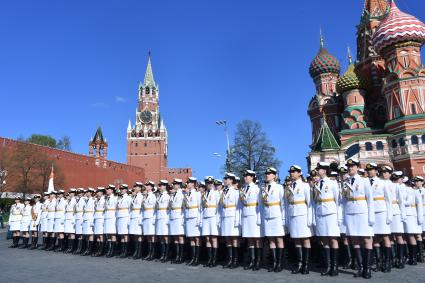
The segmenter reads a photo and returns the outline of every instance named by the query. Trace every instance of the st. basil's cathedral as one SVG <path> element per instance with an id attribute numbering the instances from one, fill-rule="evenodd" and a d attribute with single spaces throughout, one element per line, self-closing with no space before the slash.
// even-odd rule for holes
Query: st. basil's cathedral
<path id="1" fill-rule="evenodd" d="M 387 0 L 366 0 L 357 30 L 357 57 L 354 61 L 349 49 L 347 54 L 349 65 L 346 71 L 340 76 L 341 68 L 337 59 L 326 50 L 322 35 L 320 41 L 320 50 L 310 65 L 309 72 L 316 87 L 316 92 L 309 103 L 307 112 L 310 117 L 312 128 L 312 143 L 308 158 L 309 169 L 313 168 L 318 161 L 326 161 L 336 166 L 351 157 L 357 158 L 362 164 L 372 162 L 391 165 L 409 175 L 424 175 L 425 171 L 425 67 L 421 61 L 421 47 L 425 42 L 425 24 L 413 16 L 400 11 L 395 2 L 388 3 Z"/>

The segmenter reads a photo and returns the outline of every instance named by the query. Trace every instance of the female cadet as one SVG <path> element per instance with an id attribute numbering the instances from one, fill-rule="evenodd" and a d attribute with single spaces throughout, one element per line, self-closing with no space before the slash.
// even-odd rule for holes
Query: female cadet
<path id="1" fill-rule="evenodd" d="M 105 187 L 98 187 L 96 192 L 97 196 L 95 201 L 94 224 L 94 236 L 96 237 L 95 242 L 97 247 L 92 255 L 98 257 L 103 256 L 105 248 L 104 230 L 104 226 L 105 218 L 104 220 L 105 212 Z"/>
<path id="2" fill-rule="evenodd" d="M 206 189 L 204 193 L 202 193 L 202 218 L 203 216 L 202 225 L 202 235 L 205 239 L 206 246 L 208 255 L 208 262 L 204 265 L 207 267 L 212 267 L 216 266 L 216 259 L 217 255 L 218 243 L 217 239 L 219 234 L 218 229 L 219 228 L 220 216 L 218 212 L 218 206 L 220 198 L 219 192 L 214 189 L 214 180 L 212 176 L 205 177 Z"/>
<path id="3" fill-rule="evenodd" d="M 423 214 L 423 210 L 422 201 L 419 189 L 421 188 L 420 182 L 414 182 L 414 187 L 406 186 L 405 204 L 406 210 L 406 222 L 404 222 L 405 232 L 408 237 L 409 256 L 408 265 L 417 265 L 417 241 L 421 236 L 422 232 Z"/>
<path id="4" fill-rule="evenodd" d="M 28 248 L 29 236 L 29 229 L 31 222 L 31 215 L 32 207 L 30 201 L 31 203 L 31 199 L 30 197 L 26 197 L 24 201 L 24 205 L 21 211 L 22 217 L 20 223 L 20 229 L 21 237 L 23 241 L 23 245 L 18 248 L 24 249 L 22 248 Z"/>
<path id="5" fill-rule="evenodd" d="M 73 254 L 80 254 L 83 250 L 84 243 L 83 238 L 83 218 L 84 208 L 86 203 L 86 199 L 85 194 L 86 190 L 80 187 L 77 191 L 77 201 L 75 211 L 75 232 L 77 240 L 77 247 Z"/>
<path id="6" fill-rule="evenodd" d="M 88 188 L 87 192 L 86 193 L 86 203 L 84 207 L 83 218 L 83 237 L 85 238 L 86 246 L 84 250 L 81 255 L 86 256 L 92 255 L 94 240 L 94 220 L 95 204 L 95 200 L 94 196 L 95 190 L 92 188 Z"/>
<path id="7" fill-rule="evenodd" d="M 186 265 L 198 265 L 200 248 L 200 228 L 202 224 L 202 219 L 201 212 L 202 206 L 201 195 L 195 188 L 197 183 L 197 179 L 193 177 L 189 177 L 187 183 L 187 187 L 185 191 L 184 208 L 185 206 L 185 233 L 186 237 L 190 239 L 191 253 L 191 259 Z"/>
<path id="8" fill-rule="evenodd" d="M 297 259 L 297 264 L 292 271 L 293 274 L 301 273 L 304 274 L 309 274 L 309 262 L 311 246 L 310 242 L 310 238 L 313 234 L 311 229 L 313 217 L 312 212 L 312 203 L 310 199 L 310 186 L 302 180 L 301 168 L 296 165 L 291 166 L 289 171 L 292 182 L 290 187 L 285 188 L 285 200 L 287 203 L 287 219 L 290 237 L 294 240 Z"/>
<path id="9" fill-rule="evenodd" d="M 48 246 L 48 241 L 47 224 L 48 206 L 50 201 L 49 198 L 50 193 L 48 192 L 44 192 L 43 197 L 42 209 L 41 214 L 40 227 L 40 231 L 42 234 L 43 239 L 42 242 L 41 250 L 46 250 Z"/>
<path id="10" fill-rule="evenodd" d="M 182 206 L 183 206 L 183 193 L 181 187 L 182 183 L 182 179 L 174 179 L 172 188 L 170 192 L 170 220 L 169 231 L 175 246 L 175 258 L 170 262 L 178 264 L 182 263 L 183 258 L 184 242 L 184 218 Z"/>
<path id="11" fill-rule="evenodd" d="M 373 194 L 373 200 L 375 213 L 374 236 L 373 240 L 375 261 L 376 264 L 375 271 L 380 271 L 389 272 L 390 264 L 390 256 L 391 244 L 390 240 L 392 215 L 392 207 L 391 182 L 389 180 L 390 176 L 390 172 L 381 172 L 380 179 L 377 175 L 379 167 L 376 163 L 370 163 L 366 165 L 366 169 Z M 381 260 L 381 241 L 385 249 L 385 260 Z"/>
<path id="12" fill-rule="evenodd" d="M 42 197 L 38 194 L 36 194 L 33 199 L 34 202 L 32 206 L 32 211 L 31 213 L 32 217 L 30 227 L 31 236 L 32 240 L 32 245 L 31 243 L 30 249 L 35 249 L 37 248 L 38 236 L 39 225 L 41 220 L 41 208 L 42 204 L 40 201 L 40 197 Z"/>
<path id="13" fill-rule="evenodd" d="M 358 267 L 355 277 L 362 277 L 366 279 L 371 278 L 371 262 L 372 246 L 373 226 L 375 222 L 375 217 L 373 201 L 373 193 L 367 178 L 359 176 L 358 169 L 360 164 L 359 161 L 353 158 L 349 158 L 346 163 L 348 169 L 349 177 L 345 190 L 343 193 L 347 201 L 344 208 L 345 212 L 344 218 L 347 226 L 347 234 L 353 244 Z M 364 248 L 363 255 L 359 245 L 363 242 Z"/>
<path id="14" fill-rule="evenodd" d="M 340 235 L 339 224 L 342 220 L 342 216 L 338 208 L 339 206 L 339 189 L 336 181 L 330 179 L 327 175 L 330 169 L 330 164 L 326 162 L 318 162 L 316 169 L 320 179 L 313 187 L 314 213 L 313 224 L 314 222 L 316 236 L 320 239 L 323 249 L 325 264 L 325 269 L 320 275 L 338 276 L 338 249 L 339 251 L 338 239 Z"/>
<path id="15" fill-rule="evenodd" d="M 104 216 L 104 233 L 107 238 L 107 250 L 106 257 L 113 257 L 115 249 L 116 241 L 116 218 L 117 198 L 115 195 L 115 186 L 110 183 L 106 189 L 105 211 Z"/>
<path id="16" fill-rule="evenodd" d="M 242 237 L 247 239 L 247 245 L 250 257 L 250 263 L 243 267 L 246 270 L 250 269 L 255 270 L 260 270 L 261 250 L 262 245 L 261 238 L 263 235 L 261 211 L 262 213 L 262 196 L 261 191 L 256 184 L 256 172 L 247 169 L 244 173 L 244 180 L 245 186 L 240 191 L 240 200 L 242 204 Z"/>
<path id="17" fill-rule="evenodd" d="M 167 191 L 168 185 L 168 180 L 160 180 L 159 187 L 159 195 L 157 199 L 156 208 L 156 224 L 155 230 L 157 238 L 160 243 L 161 249 L 161 253 L 160 251 L 161 256 L 159 260 L 162 262 L 168 261 L 169 253 L 169 236 L 168 238 L 169 232 L 169 207 L 170 197 Z"/>
<path id="18" fill-rule="evenodd" d="M 241 219 L 240 212 L 241 211 L 239 193 L 235 188 L 236 182 L 236 176 L 232 173 L 227 173 L 224 178 L 226 187 L 221 195 L 220 202 L 222 207 L 221 220 L 221 236 L 225 237 L 226 244 L 228 253 L 228 258 L 227 262 L 224 266 L 224 268 L 235 268 L 239 266 L 238 259 L 238 253 L 240 230 Z"/>
<path id="19" fill-rule="evenodd" d="M 69 192 L 65 208 L 65 217 L 64 232 L 67 236 L 67 246 L 66 253 L 72 253 L 74 249 L 75 233 L 75 212 L 76 204 L 77 202 L 75 197 L 76 189 L 72 188 L 71 188 Z"/>
<path id="20" fill-rule="evenodd" d="M 55 250 L 57 252 L 61 251 L 62 253 L 64 250 L 64 235 L 65 213 L 65 209 L 67 202 L 67 201 L 64 194 L 64 190 L 59 190 L 57 193 L 58 197 L 55 210 L 55 214 L 54 231 L 58 239 L 58 245 Z"/>
<path id="21" fill-rule="evenodd" d="M 277 170 L 272 167 L 267 168 L 265 173 L 266 177 L 266 188 L 262 189 L 262 215 L 264 222 L 264 236 L 268 238 L 270 251 L 271 250 L 273 265 L 269 267 L 269 272 L 273 271 L 278 272 L 282 270 L 282 261 L 284 257 L 284 239 L 286 222 L 285 217 L 286 213 L 283 199 L 284 197 L 284 190 L 282 186 L 276 182 L 277 178 Z"/>
<path id="22" fill-rule="evenodd" d="M 54 234 L 55 214 L 55 210 L 57 201 L 56 198 L 56 193 L 54 190 L 50 195 L 50 199 L 48 207 L 48 213 L 47 217 L 48 221 L 48 225 L 47 229 L 49 240 L 49 245 L 47 249 L 45 250 L 49 251 L 53 250 L 55 247 L 56 241 L 55 232 Z"/>
<path id="23" fill-rule="evenodd" d="M 149 181 L 145 184 L 146 189 L 146 193 L 143 204 L 143 211 L 142 209 L 143 217 L 143 233 L 146 240 L 148 244 L 148 250 L 145 260 L 153 260 L 155 253 L 155 219 L 156 215 L 155 213 L 156 197 L 153 191 L 155 186 L 155 182 Z"/>
<path id="24" fill-rule="evenodd" d="M 143 183 L 139 182 L 136 182 L 133 187 L 133 193 L 130 212 L 130 222 L 129 233 L 132 238 L 135 245 L 133 256 L 133 259 L 140 259 L 142 255 L 142 217 L 141 208 L 143 203 L 144 197 L 141 191 L 142 191 L 143 187 Z"/>
<path id="25" fill-rule="evenodd" d="M 396 171 L 392 173 L 391 178 L 392 183 L 391 186 L 391 194 L 393 198 L 392 205 L 392 209 L 393 215 L 391 223 L 391 230 L 393 243 L 392 244 L 392 265 L 397 268 L 404 268 L 404 241 L 403 237 L 404 231 L 404 226 L 403 224 L 406 220 L 406 214 L 404 202 L 405 202 L 405 193 L 401 185 L 403 181 L 403 175 L 401 171 Z M 392 168 L 386 166 L 388 171 L 392 172 Z M 396 243 L 394 246 L 394 241 Z"/>
<path id="26" fill-rule="evenodd" d="M 10 247 L 10 248 L 14 248 L 18 247 L 20 236 L 20 225 L 22 217 L 22 211 L 24 206 L 25 205 L 21 203 L 21 198 L 19 197 L 15 197 L 15 203 L 11 206 L 9 219 L 8 223 L 9 225 L 9 229 L 13 234 L 13 243 Z"/>
<path id="27" fill-rule="evenodd" d="M 120 189 L 121 196 L 118 200 L 117 205 L 117 211 L 116 215 L 117 219 L 117 233 L 120 238 L 121 246 L 121 252 L 119 256 L 121 258 L 126 258 L 128 253 L 128 232 L 130 216 L 131 197 L 128 193 L 128 184 L 121 184 Z"/>

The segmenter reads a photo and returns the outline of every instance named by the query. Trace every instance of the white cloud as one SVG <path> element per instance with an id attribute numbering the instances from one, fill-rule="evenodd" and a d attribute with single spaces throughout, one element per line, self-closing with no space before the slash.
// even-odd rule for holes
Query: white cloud
<path id="1" fill-rule="evenodd" d="M 115 102 L 119 103 L 123 103 L 127 101 L 127 99 L 121 96 L 115 96 Z"/>

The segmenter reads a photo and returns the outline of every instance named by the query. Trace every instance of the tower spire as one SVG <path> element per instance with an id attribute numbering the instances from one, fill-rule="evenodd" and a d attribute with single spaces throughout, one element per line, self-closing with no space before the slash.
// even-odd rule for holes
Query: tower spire
<path id="1" fill-rule="evenodd" d="M 351 46 L 347 45 L 347 53 L 348 63 L 351 64 L 352 64 L 352 57 L 350 47 Z"/>
<path id="2" fill-rule="evenodd" d="M 320 48 L 323 48 L 324 46 L 324 40 L 321 26 L 319 31 L 320 33 Z"/>
<path id="3" fill-rule="evenodd" d="M 154 87 L 155 85 L 155 83 L 152 70 L 151 61 L 151 52 L 149 49 L 148 56 L 148 62 L 145 74 L 144 81 L 143 85 L 147 86 L 151 86 Z"/>

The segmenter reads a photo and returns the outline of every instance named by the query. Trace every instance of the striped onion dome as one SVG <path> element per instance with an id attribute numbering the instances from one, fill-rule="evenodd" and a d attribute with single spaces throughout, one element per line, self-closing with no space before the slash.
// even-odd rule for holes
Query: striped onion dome
<path id="1" fill-rule="evenodd" d="M 338 79 L 336 85 L 337 92 L 341 94 L 347 91 L 355 89 L 365 89 L 367 84 L 365 80 L 360 76 L 359 76 L 355 70 L 355 66 L 352 62 L 348 67 L 347 71 L 339 78 Z"/>
<path id="2" fill-rule="evenodd" d="M 381 22 L 373 36 L 372 41 L 375 49 L 379 54 L 386 47 L 393 45 L 397 43 L 409 41 L 413 41 L 418 42 L 422 44 L 425 43 L 425 24 L 413 16 L 400 11 L 396 5 L 394 1 L 392 1 L 390 11 L 388 16 Z"/>
<path id="3" fill-rule="evenodd" d="M 338 60 L 332 55 L 322 46 L 321 46 L 319 51 L 318 53 L 311 63 L 309 69 L 309 73 L 312 78 L 314 78 L 321 74 L 328 73 L 332 73 L 339 74 L 340 72 L 340 65 Z"/>

